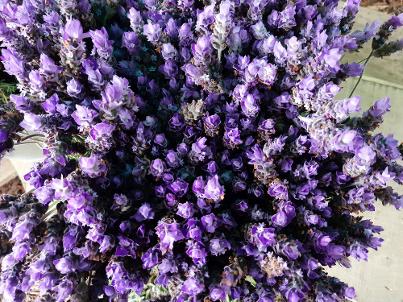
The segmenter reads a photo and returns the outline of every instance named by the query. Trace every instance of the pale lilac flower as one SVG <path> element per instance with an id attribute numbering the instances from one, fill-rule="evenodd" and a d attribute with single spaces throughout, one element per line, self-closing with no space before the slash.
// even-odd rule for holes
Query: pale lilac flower
<path id="1" fill-rule="evenodd" d="M 113 49 L 112 45 L 113 41 L 109 40 L 109 37 L 107 32 L 105 28 L 104 27 L 99 30 L 91 31 L 90 30 L 89 34 L 96 49 L 99 55 L 104 58 L 108 58 L 111 54 Z"/>
<path id="2" fill-rule="evenodd" d="M 161 28 L 159 24 L 157 23 L 153 23 L 149 20 L 148 19 L 148 23 L 144 25 L 143 30 L 144 34 L 147 38 L 148 41 L 153 43 L 157 43 L 160 38 L 161 32 Z"/>
<path id="3" fill-rule="evenodd" d="M 206 199 L 210 199 L 216 202 L 222 200 L 224 197 L 224 188 L 219 182 L 218 175 L 215 175 L 209 179 L 206 184 L 204 188 L 204 196 Z"/>
<path id="4" fill-rule="evenodd" d="M 387 98 L 381 99 L 375 102 L 368 111 L 368 112 L 372 117 L 376 118 L 380 117 L 390 110 L 391 105 L 390 104 L 390 100 L 387 96 Z"/>
<path id="5" fill-rule="evenodd" d="M 23 121 L 20 124 L 21 127 L 28 131 L 38 131 L 41 129 L 42 125 L 42 120 L 41 116 L 36 115 L 32 113 L 26 113 L 25 112 Z"/>
<path id="6" fill-rule="evenodd" d="M 104 164 L 99 156 L 93 154 L 88 157 L 82 157 L 79 159 L 79 163 L 80 167 L 84 173 L 88 175 L 89 177 L 94 178 L 106 173 L 107 169 L 106 165 Z"/>
<path id="7" fill-rule="evenodd" d="M 80 42 L 82 40 L 83 36 L 83 29 L 81 24 L 79 20 L 75 19 L 68 19 L 66 23 L 63 30 L 63 38 L 66 40 L 70 39 L 74 41 Z"/>

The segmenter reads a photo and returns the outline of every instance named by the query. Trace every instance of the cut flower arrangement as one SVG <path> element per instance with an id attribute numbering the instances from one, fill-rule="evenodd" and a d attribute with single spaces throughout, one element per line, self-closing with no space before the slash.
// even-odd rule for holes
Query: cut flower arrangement
<path id="1" fill-rule="evenodd" d="M 198 0 L 92 0 L 1 0 L 0 21 L 1 60 L 6 72 L 15 77 L 19 94 L 14 94 L 0 108 L 0 152 L 2 156 L 17 144 L 41 142 L 44 158 L 24 177 L 34 189 L 20 196 L 3 195 L 0 199 L 0 292 L 3 301 L 191 301 L 288 302 L 309 301 L 326 302 L 351 300 L 356 295 L 353 288 L 326 273 L 325 268 L 338 264 L 349 267 L 351 258 L 367 260 L 368 250 L 381 246 L 380 227 L 361 217 L 364 212 L 373 211 L 381 204 L 402 208 L 403 197 L 394 192 L 390 183 L 403 183 L 402 150 L 397 139 L 375 132 L 391 105 L 388 98 L 377 100 L 366 112 L 361 112 L 359 95 L 338 101 L 336 97 L 347 77 L 360 77 L 369 58 L 385 56 L 403 49 L 403 41 L 390 41 L 391 32 L 403 25 L 403 14 L 393 16 L 383 24 L 375 22 L 358 31 L 351 30 L 360 1 L 314 0 L 279 1 L 271 0 L 202 1 Z M 372 52 L 364 63 L 341 63 L 345 52 L 358 51 L 366 41 L 372 43 Z"/>

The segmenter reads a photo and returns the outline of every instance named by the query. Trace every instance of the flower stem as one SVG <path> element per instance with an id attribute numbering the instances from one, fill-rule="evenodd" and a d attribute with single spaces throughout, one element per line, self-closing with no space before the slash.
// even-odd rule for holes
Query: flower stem
<path id="1" fill-rule="evenodd" d="M 372 49 L 370 53 L 366 59 L 365 59 L 363 72 L 362 73 L 356 83 L 349 96 L 350 99 L 358 86 L 363 76 L 365 69 L 365 68 L 373 54 L 374 50 Z"/>
<path id="2" fill-rule="evenodd" d="M 24 137 L 19 140 L 21 142 L 31 138 L 38 137 L 46 137 L 42 134 L 37 134 L 39 133 L 35 134 L 28 135 Z"/>

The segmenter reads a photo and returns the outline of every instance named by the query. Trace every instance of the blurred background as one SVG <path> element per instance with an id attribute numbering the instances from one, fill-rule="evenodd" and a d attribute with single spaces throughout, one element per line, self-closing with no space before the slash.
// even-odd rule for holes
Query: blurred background
<path id="1" fill-rule="evenodd" d="M 354 261 L 351 270 L 339 266 L 329 269 L 329 274 L 336 276 L 356 288 L 358 302 L 403 302 L 403 212 L 398 212 L 393 208 L 380 205 L 376 212 L 364 215 L 373 220 L 375 224 L 382 226 L 386 230 L 381 234 L 385 241 L 382 247 L 376 252 L 370 252 L 369 262 L 360 262 Z M 362 96 L 362 109 L 365 110 L 376 100 L 386 96 L 391 97 L 392 109 L 386 116 L 385 121 L 380 131 L 387 134 L 393 134 L 398 141 L 403 141 L 403 52 L 381 59 L 372 57 L 367 66 L 363 76 L 353 95 Z M 34 163 L 40 160 L 42 155 L 40 146 L 35 144 L 15 146 L 15 150 L 0 161 L 0 193 L 9 193 L 14 194 L 23 192 L 29 188 L 23 177 Z M 363 28 L 365 24 L 375 20 L 385 21 L 390 14 L 398 10 L 403 10 L 403 0 L 364 0 L 354 28 Z M 342 60 L 346 62 L 359 62 L 366 58 L 370 52 L 370 43 L 361 52 L 346 55 Z M 5 74 L 0 74 L 0 99 L 4 99 L 14 88 L 5 84 L 11 81 Z M 347 98 L 358 80 L 356 78 L 344 83 L 340 98 Z M 403 28 L 394 33 L 391 40 L 403 39 Z M 403 188 L 399 188 L 400 192 L 403 193 Z"/>

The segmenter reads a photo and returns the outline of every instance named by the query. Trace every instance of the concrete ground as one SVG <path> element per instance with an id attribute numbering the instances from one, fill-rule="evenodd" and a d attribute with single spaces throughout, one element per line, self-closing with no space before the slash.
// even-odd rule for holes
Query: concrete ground
<path id="1" fill-rule="evenodd" d="M 380 204 L 376 212 L 365 214 L 366 218 L 372 219 L 374 223 L 384 228 L 382 235 L 384 242 L 381 248 L 377 251 L 371 251 L 368 262 L 353 261 L 351 270 L 340 266 L 330 269 L 329 273 L 348 283 L 356 288 L 358 302 L 403 302 L 403 212 L 390 207 L 385 207 Z M 387 96 L 391 96 L 392 109 L 385 117 L 385 121 L 380 130 L 384 133 L 392 133 L 398 141 L 403 141 L 403 51 L 383 59 L 372 58 L 366 68 L 363 79 L 354 94 L 362 97 L 362 109 L 368 108 L 374 100 Z M 387 20 L 387 15 L 368 8 L 361 8 L 356 26 L 362 26 L 366 23 L 376 19 Z M 370 48 L 366 47 L 361 52 L 346 56 L 345 61 L 360 61 L 369 54 Z M 346 83 L 340 97 L 347 96 L 353 87 L 355 80 Z M 394 39 L 403 38 L 403 29 L 394 34 Z M 399 187 L 398 191 L 403 194 L 403 188 Z"/>

